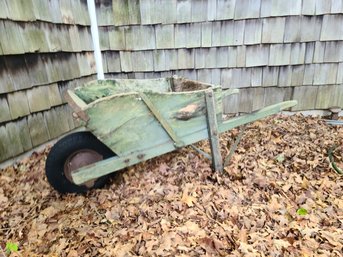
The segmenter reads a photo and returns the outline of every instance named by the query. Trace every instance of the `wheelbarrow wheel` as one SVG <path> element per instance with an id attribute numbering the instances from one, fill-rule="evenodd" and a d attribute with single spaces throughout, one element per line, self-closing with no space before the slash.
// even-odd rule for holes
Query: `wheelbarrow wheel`
<path id="1" fill-rule="evenodd" d="M 61 193 L 84 193 L 94 188 L 100 188 L 106 183 L 108 176 L 101 177 L 95 180 L 89 181 L 81 185 L 74 184 L 71 175 L 72 171 L 82 167 L 114 156 L 116 155 L 106 146 L 101 142 L 90 132 L 76 132 L 65 137 L 60 140 L 52 147 L 50 152 L 47 157 L 46 164 L 46 172 L 47 180 L 54 189 Z"/>

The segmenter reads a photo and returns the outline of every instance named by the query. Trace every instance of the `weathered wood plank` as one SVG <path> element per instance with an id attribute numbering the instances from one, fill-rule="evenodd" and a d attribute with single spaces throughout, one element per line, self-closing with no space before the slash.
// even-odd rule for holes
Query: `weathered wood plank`
<path id="1" fill-rule="evenodd" d="M 50 139 L 52 139 L 57 137 L 65 133 L 70 130 L 69 126 L 68 121 L 67 119 L 63 117 L 64 111 L 63 107 L 56 107 L 58 108 L 53 108 L 48 111 L 44 112 L 44 118 L 46 121 L 47 126 L 49 133 Z"/>
<path id="2" fill-rule="evenodd" d="M 19 117 L 22 117 L 30 113 L 27 97 L 25 91 L 16 91 L 18 92 L 11 93 L 7 95 L 9 107 L 12 119 L 15 119 Z"/>
<path id="3" fill-rule="evenodd" d="M 5 97 L 0 97 L 0 123 L 4 122 L 5 121 L 11 120 L 11 117 L 9 108 L 7 100 Z"/>
<path id="4" fill-rule="evenodd" d="M 172 24 L 168 25 L 156 25 L 155 29 L 156 35 L 156 48 L 159 49 L 174 48 L 174 25 Z"/>
<path id="5" fill-rule="evenodd" d="M 44 110 L 49 109 L 51 105 L 50 104 L 48 90 L 48 86 L 42 86 L 38 87 L 35 87 L 29 90 L 27 90 L 27 97 L 30 110 L 31 113 L 40 111 Z"/>
<path id="6" fill-rule="evenodd" d="M 3 161 L 11 157 L 12 157 L 11 149 L 7 146 L 10 146 L 11 144 L 7 131 L 5 126 L 0 126 L 0 139 L 1 137 L 0 144 L 0 161 Z"/>
<path id="7" fill-rule="evenodd" d="M 28 124 L 31 138 L 32 146 L 36 146 L 48 141 L 49 139 L 49 133 L 44 119 L 42 113 L 37 113 L 32 115 L 28 116 Z"/>
<path id="8" fill-rule="evenodd" d="M 293 99 L 298 101 L 298 104 L 292 108 L 292 111 L 307 110 L 311 110 L 315 108 L 316 96 L 317 96 L 318 86 L 303 86 L 299 87 L 294 87 L 293 95 Z"/>

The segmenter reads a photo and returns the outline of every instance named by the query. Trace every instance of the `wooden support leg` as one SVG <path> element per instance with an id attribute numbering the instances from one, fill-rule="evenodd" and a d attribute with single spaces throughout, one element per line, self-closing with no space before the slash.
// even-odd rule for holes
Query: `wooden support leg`
<path id="1" fill-rule="evenodd" d="M 215 101 L 212 88 L 210 89 L 205 91 L 206 106 L 207 112 L 207 119 L 209 138 L 211 148 L 212 158 L 212 165 L 214 170 L 222 172 L 223 170 L 223 163 L 220 151 L 219 136 L 217 120 L 216 113 L 215 105 Z"/>

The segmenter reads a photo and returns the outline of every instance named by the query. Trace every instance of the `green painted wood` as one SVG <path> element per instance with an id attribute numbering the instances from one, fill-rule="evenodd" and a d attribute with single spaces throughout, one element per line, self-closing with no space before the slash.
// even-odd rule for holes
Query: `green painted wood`
<path id="1" fill-rule="evenodd" d="M 212 158 L 212 166 L 215 171 L 219 171 L 222 172 L 223 170 L 223 164 L 221 155 L 220 150 L 219 136 L 218 127 L 216 116 L 215 101 L 215 97 L 212 89 L 205 90 L 206 108 L 207 113 L 206 115 L 207 119 L 207 123 L 209 138 L 211 148 Z"/>
<path id="2" fill-rule="evenodd" d="M 151 101 L 147 95 L 141 92 L 139 95 L 148 107 L 155 117 L 159 122 L 171 138 L 173 140 L 176 147 L 179 148 L 183 146 L 184 146 L 184 144 L 180 138 L 176 135 L 173 129 L 170 125 L 168 121 L 164 118 L 160 112 L 155 106 L 153 102 Z"/>
<path id="3" fill-rule="evenodd" d="M 125 155 L 108 159 L 82 168 L 73 172 L 72 176 L 75 183 L 77 184 L 81 184 L 89 180 L 103 176 L 121 169 L 169 152 L 175 150 L 172 140 L 169 140 L 162 143 L 156 144 L 146 149 L 139 151 L 134 151 Z M 222 132 L 247 123 L 254 121 L 279 112 L 284 109 L 295 105 L 297 101 L 289 101 L 266 107 L 257 112 L 235 118 L 219 125 L 219 131 Z M 208 133 L 207 128 L 200 128 L 199 130 L 182 138 L 185 144 L 189 145 L 208 138 Z"/>

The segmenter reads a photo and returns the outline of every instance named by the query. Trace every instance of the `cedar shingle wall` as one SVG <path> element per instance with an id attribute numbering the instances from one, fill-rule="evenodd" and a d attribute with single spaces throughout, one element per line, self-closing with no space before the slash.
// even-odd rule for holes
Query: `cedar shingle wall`
<path id="1" fill-rule="evenodd" d="M 174 74 L 227 87 L 241 88 L 241 94 L 225 100 L 225 112 L 248 112 L 283 100 L 296 99 L 300 102 L 293 110 L 323 109 L 336 105 L 343 106 L 343 0 L 131 0 L 96 0 L 98 21 L 104 68 L 107 77 L 134 78 L 149 78 L 170 76 Z M 63 91 L 95 78 L 95 68 L 86 0 L 0 0 L 0 161 L 8 159 L 73 129 L 76 125 L 63 98 Z"/>
<path id="2" fill-rule="evenodd" d="M 74 0 L 0 0 L 0 135 L 0 162 L 17 155 L 71 130 L 78 125 L 73 121 L 71 112 L 63 98 L 64 91 L 68 88 L 73 87 L 95 78 L 95 64 L 92 51 L 92 45 L 86 1 Z"/>

